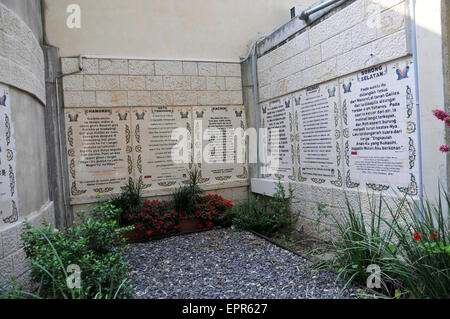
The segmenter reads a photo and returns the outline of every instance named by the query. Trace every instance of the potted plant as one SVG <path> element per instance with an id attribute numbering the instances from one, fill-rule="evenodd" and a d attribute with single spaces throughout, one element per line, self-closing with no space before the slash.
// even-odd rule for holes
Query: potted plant
<path id="1" fill-rule="evenodd" d="M 189 177 L 188 184 L 177 188 L 172 192 L 173 201 L 173 205 L 176 211 L 181 214 L 180 223 L 180 231 L 183 233 L 196 230 L 201 220 L 196 214 L 196 204 L 200 199 L 203 193 L 203 189 L 199 186 L 200 172 L 196 166 L 189 173 Z"/>

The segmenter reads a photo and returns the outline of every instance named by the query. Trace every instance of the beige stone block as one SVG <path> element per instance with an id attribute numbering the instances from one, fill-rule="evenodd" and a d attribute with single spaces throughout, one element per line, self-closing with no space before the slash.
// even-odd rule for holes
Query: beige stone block
<path id="1" fill-rule="evenodd" d="M 174 92 L 173 93 L 173 97 L 174 105 L 185 106 L 187 105 L 192 106 L 198 105 L 198 94 L 197 92 L 187 91 L 176 91 Z"/>
<path id="2" fill-rule="evenodd" d="M 183 74 L 184 75 L 190 75 L 194 76 L 198 75 L 198 66 L 197 62 L 182 62 Z"/>
<path id="3" fill-rule="evenodd" d="M 143 76 L 120 76 L 120 89 L 125 90 L 145 90 L 146 88 L 146 78 Z"/>
<path id="4" fill-rule="evenodd" d="M 226 77 L 225 80 L 226 90 L 242 90 L 242 84 L 241 77 Z"/>
<path id="5" fill-rule="evenodd" d="M 317 45 L 307 50 L 300 55 L 300 59 L 299 64 L 300 62 L 302 66 L 301 69 L 306 69 L 318 64 L 321 63 L 322 59 L 322 50 L 320 45 Z"/>
<path id="6" fill-rule="evenodd" d="M 226 86 L 225 85 L 225 78 L 223 77 L 207 77 L 207 90 L 225 90 Z"/>
<path id="7" fill-rule="evenodd" d="M 349 74 L 356 71 L 361 70 L 373 64 L 372 49 L 372 44 L 367 45 L 363 46 L 346 53 L 337 57 L 337 65 L 338 75 L 340 76 L 344 75 Z"/>
<path id="8" fill-rule="evenodd" d="M 12 256 L 8 256 L 8 257 L 1 259 L 0 260 L 0 285 L 1 287 L 5 287 L 10 284 L 10 278 L 14 275 L 13 260 Z"/>
<path id="9" fill-rule="evenodd" d="M 148 76 L 146 79 L 146 89 L 149 90 L 163 90 L 164 88 L 163 77 L 161 76 Z"/>
<path id="10" fill-rule="evenodd" d="M 151 96 L 149 91 L 128 91 L 128 106 L 150 106 L 151 104 Z"/>
<path id="11" fill-rule="evenodd" d="M 128 105 L 127 98 L 127 92 L 125 91 L 98 91 L 97 90 L 96 95 L 97 106 L 126 106 Z"/>
<path id="12" fill-rule="evenodd" d="M 99 62 L 99 73 L 102 74 L 121 74 L 126 75 L 129 73 L 128 70 L 128 60 L 108 59 L 100 59 Z"/>
<path id="13" fill-rule="evenodd" d="M 11 74 L 10 65 L 10 61 L 0 56 L 0 81 L 5 83 L 9 83 L 11 80 Z"/>
<path id="14" fill-rule="evenodd" d="M 83 75 L 70 75 L 72 76 L 67 76 L 63 78 L 63 90 L 67 91 L 71 91 L 75 90 L 82 91 L 84 87 L 83 84 Z"/>
<path id="15" fill-rule="evenodd" d="M 19 249 L 12 257 L 13 261 L 13 267 L 15 275 L 16 276 L 17 276 L 21 275 L 30 270 L 30 268 L 27 264 L 26 259 L 26 255 L 23 249 Z"/>
<path id="16" fill-rule="evenodd" d="M 84 75 L 84 89 L 87 90 L 115 90 L 119 89 L 120 85 L 119 84 L 119 76 L 109 75 Z"/>
<path id="17" fill-rule="evenodd" d="M 217 63 L 217 75 L 220 76 L 241 76 L 241 69 L 240 64 L 236 63 Z"/>
<path id="18" fill-rule="evenodd" d="M 202 62 L 198 63 L 198 71 L 200 76 L 216 76 L 217 74 L 217 63 L 211 63 Z"/>
<path id="19" fill-rule="evenodd" d="M 155 64 L 155 75 L 182 75 L 183 73 L 182 62 L 180 61 L 156 61 Z"/>
<path id="20" fill-rule="evenodd" d="M 336 67 L 337 61 L 336 57 L 331 59 L 323 62 L 304 71 L 303 72 L 303 76 L 304 86 L 306 87 L 333 79 L 337 77 L 337 72 Z"/>
<path id="21" fill-rule="evenodd" d="M 164 89 L 167 90 L 190 90 L 191 87 L 190 82 L 190 77 L 188 76 L 164 76 Z"/>
<path id="22" fill-rule="evenodd" d="M 397 32 L 404 28 L 405 28 L 406 17 L 407 11 L 406 2 L 399 3 L 400 4 L 382 12 L 381 11 L 380 18 L 380 27 L 377 31 L 377 37 L 380 38 L 387 35 Z"/>
<path id="23" fill-rule="evenodd" d="M 80 62 L 80 58 L 62 58 L 61 60 L 62 68 L 62 72 L 65 73 L 70 73 L 74 72 L 79 71 Z M 99 74 L 98 59 L 88 59 L 84 58 L 82 59 L 83 63 L 83 71 L 79 72 L 82 74 Z"/>
<path id="24" fill-rule="evenodd" d="M 377 37 L 377 29 L 374 25 L 373 23 L 368 20 L 366 20 L 351 29 L 352 35 L 352 48 L 356 48 L 375 40 Z"/>
<path id="25" fill-rule="evenodd" d="M 16 54 L 16 40 L 12 37 L 8 35 L 4 32 L 0 30 L 0 56 L 2 56 L 9 59 L 14 58 Z"/>
<path id="26" fill-rule="evenodd" d="M 406 30 L 403 30 L 383 38 L 371 43 L 372 47 L 372 53 L 376 64 L 377 63 L 381 63 L 391 61 L 400 57 L 406 56 L 411 53 L 411 49 L 409 43 L 409 37 Z"/>
<path id="27" fill-rule="evenodd" d="M 238 105 L 242 104 L 242 91 L 201 91 L 203 92 L 198 92 L 199 96 L 198 101 L 199 105 Z"/>
<path id="28" fill-rule="evenodd" d="M 365 17 L 365 0 L 357 0 L 351 4 L 328 18 L 317 25 L 310 29 L 310 45 L 314 46 L 325 41 L 363 21 Z"/>
<path id="29" fill-rule="evenodd" d="M 20 249 L 20 244 L 19 239 L 18 228 L 15 224 L 15 226 L 11 226 L 5 229 L 0 232 L 0 236 L 2 241 L 3 250 L 3 254 L 5 257 L 12 254 Z"/>
<path id="30" fill-rule="evenodd" d="M 303 77 L 303 72 L 301 71 L 291 75 L 285 79 L 286 81 L 286 89 L 287 93 L 291 93 L 299 90 L 303 88 L 304 88 Z"/>
<path id="31" fill-rule="evenodd" d="M 194 90 L 206 90 L 207 88 L 207 82 L 206 77 L 198 76 L 192 76 L 191 79 L 191 89 Z"/>
<path id="32" fill-rule="evenodd" d="M 15 57 L 13 57 L 14 61 L 21 66 L 21 67 L 26 68 L 31 70 L 32 66 L 31 67 L 32 55 L 25 44 L 21 41 L 14 41 L 16 47 L 15 50 Z"/>
<path id="33" fill-rule="evenodd" d="M 352 30 L 350 29 L 326 41 L 321 44 L 322 54 L 322 60 L 328 60 L 328 59 L 351 50 L 352 48 Z"/>
<path id="34" fill-rule="evenodd" d="M 140 60 L 129 60 L 129 74 L 132 75 L 153 75 L 155 74 L 155 70 L 154 61 Z"/>
<path id="35" fill-rule="evenodd" d="M 151 94 L 151 104 L 155 106 L 169 106 L 174 104 L 173 101 L 173 93 L 170 91 L 152 91 Z"/>
<path id="36" fill-rule="evenodd" d="M 366 0 L 366 7 L 365 9 L 366 17 L 369 17 L 382 12 L 405 1 L 406 0 Z"/>

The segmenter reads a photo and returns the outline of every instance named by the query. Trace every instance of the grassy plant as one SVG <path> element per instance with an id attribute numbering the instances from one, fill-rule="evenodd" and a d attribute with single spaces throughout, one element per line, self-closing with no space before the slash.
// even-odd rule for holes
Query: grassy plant
<path id="1" fill-rule="evenodd" d="M 404 208 L 405 214 L 401 214 L 396 218 L 392 218 L 392 222 L 386 223 L 394 234 L 397 241 L 397 248 L 399 252 L 399 258 L 394 261 L 392 267 L 394 273 L 401 278 L 404 284 L 416 298 L 450 298 L 450 238 L 445 213 L 450 204 L 449 194 L 445 192 L 444 199 L 440 193 L 436 206 L 432 204 L 427 200 L 416 201 L 404 200 L 398 203 L 398 207 Z M 393 210 L 389 208 L 390 216 L 397 216 Z"/>
<path id="2" fill-rule="evenodd" d="M 344 278 L 348 281 L 343 290 L 351 281 L 356 280 L 365 285 L 368 276 L 367 269 L 369 265 L 376 264 L 383 270 L 381 275 L 384 279 L 382 283 L 384 291 L 388 293 L 398 284 L 398 280 L 393 276 L 391 264 L 395 259 L 397 248 L 392 244 L 394 239 L 394 231 L 389 228 L 383 227 L 384 202 L 382 196 L 376 197 L 368 194 L 368 213 L 369 221 L 365 220 L 365 211 L 362 206 L 360 197 L 358 197 L 358 208 L 353 208 L 348 198 L 346 198 L 347 215 L 339 216 L 332 215 L 337 230 L 340 236 L 340 240 L 335 244 L 333 253 L 337 256 L 335 261 L 339 267 L 337 279 Z"/>
<path id="3" fill-rule="evenodd" d="M 450 240 L 445 218 L 445 210 L 450 204 L 448 194 L 446 194 L 444 203 L 440 197 L 437 204 L 433 205 L 428 201 L 415 201 L 411 198 L 401 197 L 396 200 L 394 205 L 390 203 L 381 195 L 368 195 L 368 204 L 367 211 L 362 207 L 360 196 L 356 210 L 346 198 L 347 213 L 343 216 L 333 216 L 337 230 L 340 236 L 333 248 L 336 257 L 334 261 L 339 273 L 338 278 L 345 278 L 347 282 L 344 288 L 354 280 L 364 286 L 369 275 L 366 271 L 367 267 L 372 264 L 378 265 L 381 270 L 382 291 L 387 295 L 394 298 L 411 295 L 417 298 L 450 298 Z"/>
<path id="4" fill-rule="evenodd" d="M 173 204 L 174 207 L 177 212 L 181 213 L 185 216 L 194 216 L 195 214 L 196 204 L 199 200 L 204 191 L 199 185 L 200 177 L 200 171 L 196 166 L 193 169 L 189 171 L 189 177 L 188 184 L 177 188 L 172 192 Z"/>
<path id="5" fill-rule="evenodd" d="M 122 210 L 122 214 L 119 215 L 119 219 L 120 225 L 126 225 L 126 219 L 122 216 L 128 215 L 137 216 L 141 211 L 143 203 L 142 192 L 141 187 L 139 183 L 135 183 L 132 179 L 129 179 L 128 183 L 122 188 L 122 192 L 117 195 L 113 195 L 111 198 L 111 203 L 117 208 Z"/>

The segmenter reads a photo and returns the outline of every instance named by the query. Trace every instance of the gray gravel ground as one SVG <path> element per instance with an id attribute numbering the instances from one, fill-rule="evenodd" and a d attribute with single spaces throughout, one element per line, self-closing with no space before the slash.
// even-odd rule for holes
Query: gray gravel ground
<path id="1" fill-rule="evenodd" d="M 338 296 L 339 287 L 335 286 L 335 273 L 325 270 L 312 272 L 308 271 L 309 261 L 301 257 L 268 242 L 248 232 L 240 232 L 229 229 L 221 229 L 174 237 L 151 242 L 129 245 L 125 251 L 130 264 L 129 274 L 136 298 L 181 299 L 202 298 L 219 299 L 257 299 L 336 298 L 355 298 L 355 287 L 348 290 L 342 296 Z"/>

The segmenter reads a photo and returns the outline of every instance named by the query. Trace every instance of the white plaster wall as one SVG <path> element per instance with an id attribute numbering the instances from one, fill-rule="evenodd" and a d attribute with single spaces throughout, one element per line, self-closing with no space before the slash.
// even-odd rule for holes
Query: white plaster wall
<path id="1" fill-rule="evenodd" d="M 290 20 L 290 8 L 295 5 L 305 8 L 315 2 L 315 0 L 160 0 L 94 0 L 80 0 L 75 2 L 68 0 L 45 0 L 46 8 L 45 15 L 47 40 L 49 44 L 59 47 L 61 56 L 77 55 L 81 53 L 99 55 L 145 57 L 152 59 L 186 59 L 228 61 L 239 62 L 239 56 L 247 54 L 249 42 L 257 35 L 269 33 L 282 24 Z M 69 29 L 66 25 L 67 14 L 66 7 L 73 2 L 81 6 L 81 29 Z"/>

